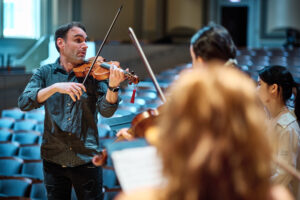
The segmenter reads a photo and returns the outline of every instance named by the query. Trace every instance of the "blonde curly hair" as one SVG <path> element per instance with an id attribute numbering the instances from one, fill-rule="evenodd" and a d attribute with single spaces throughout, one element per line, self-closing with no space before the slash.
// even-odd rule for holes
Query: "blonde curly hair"
<path id="1" fill-rule="evenodd" d="M 157 147 L 163 163 L 163 172 L 168 181 L 162 197 L 163 199 L 182 200 L 219 200 L 263 200 L 268 199 L 270 188 L 270 173 L 271 152 L 266 134 L 265 117 L 255 91 L 255 83 L 246 75 L 236 69 L 228 67 L 213 67 L 211 68 L 194 70 L 181 75 L 178 81 L 171 86 L 167 102 L 164 106 L 159 121 L 160 132 Z"/>

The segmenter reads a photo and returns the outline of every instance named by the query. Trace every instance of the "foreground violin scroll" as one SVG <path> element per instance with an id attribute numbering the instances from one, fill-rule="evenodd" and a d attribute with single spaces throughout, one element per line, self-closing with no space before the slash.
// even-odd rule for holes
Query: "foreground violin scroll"
<path id="1" fill-rule="evenodd" d="M 157 133 L 155 128 L 156 126 L 156 121 L 158 116 L 159 116 L 162 106 L 161 106 L 155 109 L 149 109 L 136 115 L 134 119 L 133 119 L 131 123 L 131 127 L 128 129 L 122 129 L 118 132 L 116 141 L 115 142 L 121 141 L 125 139 L 126 140 L 131 140 L 135 138 L 143 138 L 145 137 L 147 141 L 151 144 L 155 142 L 155 140 Z"/>
<path id="2" fill-rule="evenodd" d="M 110 72 L 110 68 L 113 66 L 118 66 L 120 69 L 119 62 L 114 61 L 104 62 L 104 60 L 102 57 L 98 57 L 95 64 L 94 63 L 94 67 L 90 72 L 91 67 L 91 63 L 94 58 L 90 58 L 89 60 L 84 62 L 83 64 L 74 68 L 73 69 L 74 72 L 76 77 L 85 77 L 88 75 L 92 76 L 95 79 L 100 81 L 101 80 L 105 80 L 109 78 Z M 125 70 L 121 70 L 124 72 L 125 76 L 128 80 L 131 85 L 131 83 L 138 84 L 139 80 L 138 76 Z"/>

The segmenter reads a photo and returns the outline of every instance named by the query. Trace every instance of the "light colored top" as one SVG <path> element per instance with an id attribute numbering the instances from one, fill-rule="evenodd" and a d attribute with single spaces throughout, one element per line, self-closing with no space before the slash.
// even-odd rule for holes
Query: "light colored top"
<path id="1" fill-rule="evenodd" d="M 294 114 L 290 111 L 282 114 L 272 120 L 275 125 L 275 134 L 272 135 L 272 142 L 274 150 L 275 156 L 279 160 L 283 161 L 283 162 L 296 168 L 297 166 L 297 162 L 299 145 L 299 141 L 300 129 L 298 123 Z M 295 187 L 292 183 L 293 177 L 288 173 L 282 169 L 277 166 L 274 166 L 271 179 L 275 184 L 279 184 L 283 185 L 287 187 L 295 194 Z"/>

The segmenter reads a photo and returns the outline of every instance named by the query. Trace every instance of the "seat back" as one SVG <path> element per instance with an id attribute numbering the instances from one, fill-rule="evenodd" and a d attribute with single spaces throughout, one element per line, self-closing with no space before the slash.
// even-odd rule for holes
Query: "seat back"
<path id="1" fill-rule="evenodd" d="M 21 175 L 25 177 L 37 179 L 42 180 L 44 179 L 43 172 L 43 165 L 42 160 L 24 160 L 21 171 Z"/>
<path id="2" fill-rule="evenodd" d="M 13 196 L 16 197 L 29 197 L 30 191 L 30 187 L 32 182 L 30 179 L 22 177 L 0 177 L 0 195 L 11 197 Z"/>
<path id="3" fill-rule="evenodd" d="M 12 130 L 7 128 L 0 128 L 0 141 L 9 141 L 11 140 Z"/>
<path id="4" fill-rule="evenodd" d="M 15 122 L 15 119 L 10 117 L 1 117 L 0 120 L 0 128 L 5 128 L 12 129 Z"/>
<path id="5" fill-rule="evenodd" d="M 12 109 L 6 109 L 2 110 L 1 118 L 2 117 L 8 117 L 13 118 L 17 120 L 23 119 L 24 117 L 24 112 L 22 111 L 18 108 L 14 108 Z"/>
<path id="6" fill-rule="evenodd" d="M 14 142 L 0 142 L 0 157 L 5 157 L 16 156 L 18 154 L 19 144 L 20 143 Z"/>
<path id="7" fill-rule="evenodd" d="M 39 133 L 35 131 L 23 131 L 21 132 L 17 132 L 12 134 L 12 141 L 17 142 L 23 145 L 26 144 L 37 144 L 38 140 Z"/>
<path id="8" fill-rule="evenodd" d="M 25 114 L 24 118 L 27 119 L 33 119 L 37 121 L 38 122 L 43 122 L 45 117 L 45 113 L 44 110 L 35 110 L 31 111 L 25 112 Z"/>
<path id="9" fill-rule="evenodd" d="M 23 160 L 19 158 L 15 157 L 1 157 L 0 160 L 0 174 L 6 176 L 11 176 L 19 174 L 21 172 L 21 168 L 23 163 Z"/>
<path id="10" fill-rule="evenodd" d="M 46 189 L 44 183 L 41 181 L 36 181 L 32 183 L 32 185 L 30 194 L 30 198 L 32 199 L 47 200 Z"/>
<path id="11" fill-rule="evenodd" d="M 34 160 L 40 160 L 41 158 L 41 154 L 40 145 L 38 144 L 35 144 L 31 145 L 22 145 L 19 147 L 19 151 L 18 156 L 23 159 Z"/>
<path id="12" fill-rule="evenodd" d="M 117 186 L 118 184 L 117 178 L 114 170 L 109 168 L 103 167 L 103 186 L 105 186 L 109 188 L 112 188 Z"/>
<path id="13" fill-rule="evenodd" d="M 29 131 L 34 130 L 37 123 L 37 121 L 33 119 L 27 119 L 23 120 L 20 120 L 15 122 L 13 129 L 15 131 Z"/>

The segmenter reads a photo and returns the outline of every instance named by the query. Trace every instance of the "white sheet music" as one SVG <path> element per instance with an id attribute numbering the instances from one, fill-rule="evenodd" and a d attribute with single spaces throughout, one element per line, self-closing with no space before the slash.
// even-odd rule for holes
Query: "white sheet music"
<path id="1" fill-rule="evenodd" d="M 147 187 L 153 187 L 158 186 L 164 182 L 162 174 L 162 166 L 160 158 L 158 157 L 156 148 L 152 146 L 146 146 L 148 147 L 131 148 L 113 152 L 112 154 L 112 158 L 117 176 L 119 180 L 121 186 L 124 192 L 128 192 L 128 191 L 140 188 Z"/>

